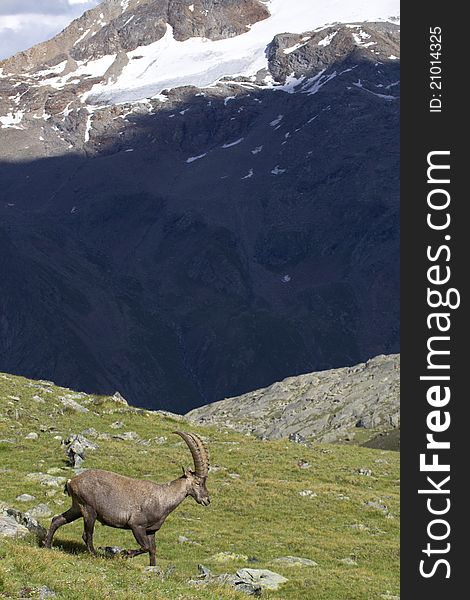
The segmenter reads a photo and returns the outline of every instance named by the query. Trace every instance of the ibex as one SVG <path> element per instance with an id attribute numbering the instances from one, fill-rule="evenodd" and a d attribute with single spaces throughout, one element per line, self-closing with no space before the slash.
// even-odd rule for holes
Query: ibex
<path id="1" fill-rule="evenodd" d="M 201 438 L 195 434 L 175 431 L 187 444 L 194 460 L 194 471 L 183 468 L 183 476 L 164 485 L 128 477 L 102 470 L 87 470 L 67 481 L 66 490 L 72 500 L 72 507 L 60 515 L 54 517 L 44 542 L 45 547 L 51 548 L 53 536 L 58 528 L 82 517 L 84 521 L 83 540 L 91 554 L 96 555 L 93 540 L 94 527 L 96 520 L 111 527 L 131 530 L 140 548 L 123 552 L 124 556 L 131 558 L 149 552 L 151 566 L 156 566 L 156 554 L 155 533 L 159 530 L 170 513 L 178 507 L 187 496 L 191 496 L 200 504 L 207 506 L 211 503 L 206 484 L 209 467 L 209 455 Z"/>

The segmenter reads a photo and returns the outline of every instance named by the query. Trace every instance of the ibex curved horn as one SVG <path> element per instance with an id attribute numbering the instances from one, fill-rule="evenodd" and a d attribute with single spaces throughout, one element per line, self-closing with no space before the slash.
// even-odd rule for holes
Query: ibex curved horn
<path id="1" fill-rule="evenodd" d="M 195 474 L 200 477 L 207 477 L 209 469 L 209 457 L 207 449 L 199 436 L 193 433 L 189 433 L 178 431 L 174 431 L 174 433 L 182 437 L 188 446 L 193 458 L 195 469 Z"/>

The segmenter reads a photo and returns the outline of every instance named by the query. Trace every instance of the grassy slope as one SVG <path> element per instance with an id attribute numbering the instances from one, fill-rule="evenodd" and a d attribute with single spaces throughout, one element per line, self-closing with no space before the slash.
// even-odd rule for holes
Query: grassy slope
<path id="1" fill-rule="evenodd" d="M 209 476 L 212 504 L 206 510 L 189 498 L 171 515 L 157 536 L 159 566 L 165 570 L 171 564 L 177 568 L 166 580 L 145 571 L 148 555 L 131 560 L 94 558 L 85 553 L 81 538 L 81 519 L 57 531 L 53 552 L 40 548 L 34 539 L 0 542 L 0 597 L 17 597 L 22 589 L 47 586 L 56 592 L 58 599 L 149 598 L 218 600 L 247 597 L 223 587 L 194 588 L 186 582 L 196 575 L 199 562 L 209 567 L 214 573 L 235 572 L 239 567 L 269 568 L 290 578 L 278 591 L 264 592 L 262 597 L 283 600 L 370 600 L 399 592 L 399 454 L 351 446 L 321 445 L 308 448 L 284 441 L 264 442 L 238 434 L 191 426 L 192 430 L 208 437 L 212 464 L 222 467 Z M 0 443 L 0 500 L 24 510 L 45 501 L 56 514 L 68 508 L 70 501 L 59 488 L 48 488 L 27 479 L 26 473 L 49 470 L 69 478 L 74 472 L 66 466 L 60 444 L 53 436 L 79 432 L 91 426 L 100 432 L 117 433 L 109 426 L 118 419 L 125 423 L 121 431 L 136 431 L 144 440 L 167 435 L 166 443 L 147 446 L 120 440 L 99 441 L 99 450 L 87 454 L 86 466 L 114 470 L 128 475 L 166 481 L 179 476 L 181 465 L 191 463 L 188 450 L 171 431 L 190 427 L 171 419 L 147 412 L 128 409 L 103 398 L 83 397 L 79 402 L 89 402 L 90 413 L 81 414 L 65 409 L 57 398 L 71 391 L 0 374 L 0 439 L 16 438 L 16 444 Z M 98 525 L 95 532 L 95 546 L 114 545 L 136 547 L 131 533 Z M 271 561 L 286 554 L 315 559 L 318 567 L 285 567 Z M 242 560 L 220 565 L 210 559 L 215 553 L 224 551 L 256 557 L 259 562 L 248 564 Z M 383 512 L 365 505 L 369 500 L 387 504 L 392 518 L 387 518 Z M 37 496 L 32 503 L 19 503 L 14 498 L 23 492 Z M 201 545 L 177 544 L 178 536 L 183 534 Z M 297 463 L 301 458 L 310 462 L 312 468 L 299 470 Z M 40 434 L 37 441 L 23 439 L 31 430 Z M 303 497 L 298 493 L 309 488 L 317 497 Z M 359 475 L 359 468 L 371 468 L 372 476 Z M 341 563 L 343 558 L 355 559 L 357 566 Z M 41 432 L 41 426 L 56 428 L 54 432 Z M 41 404 L 31 398 L 36 395 L 47 401 Z M 50 519 L 40 519 L 46 527 Z M 229 476 L 238 472 L 239 478 Z"/>

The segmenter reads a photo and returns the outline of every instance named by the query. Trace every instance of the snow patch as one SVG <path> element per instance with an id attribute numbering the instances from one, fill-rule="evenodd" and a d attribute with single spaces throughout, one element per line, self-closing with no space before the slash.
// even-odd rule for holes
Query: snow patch
<path id="1" fill-rule="evenodd" d="M 0 117 L 1 128 L 5 128 L 24 129 L 20 125 L 25 113 L 22 111 L 18 111 L 14 113 L 10 112 L 6 115 Z"/>
<path id="2" fill-rule="evenodd" d="M 43 86 L 50 86 L 60 90 L 67 85 L 78 82 L 77 77 L 89 77 L 91 78 L 102 77 L 115 61 L 117 54 L 112 55 L 107 55 L 95 60 L 86 62 L 84 61 L 80 61 L 76 70 L 63 76 L 49 78 L 38 82 L 38 85 Z"/>
<path id="3" fill-rule="evenodd" d="M 391 101 L 398 100 L 398 97 L 391 95 L 380 94 L 372 91 L 364 87 L 361 80 L 356 81 L 358 82 L 353 82 L 354 86 L 363 90 L 377 97 L 387 101 Z"/>
<path id="4" fill-rule="evenodd" d="M 251 151 L 252 154 L 255 155 L 259 153 L 263 150 L 263 146 L 261 146 L 263 145 L 259 146 L 252 150 Z"/>
<path id="5" fill-rule="evenodd" d="M 280 114 L 277 118 L 270 122 L 270 126 L 275 127 L 280 124 L 284 117 L 284 115 Z"/>
<path id="6" fill-rule="evenodd" d="M 243 180 L 249 179 L 249 178 L 253 177 L 254 173 L 253 167 L 252 169 L 251 167 L 248 174 L 241 178 Z"/>
<path id="7" fill-rule="evenodd" d="M 192 4 L 188 6 L 188 9 L 192 12 L 194 12 L 194 4 Z"/>
<path id="8" fill-rule="evenodd" d="M 90 139 L 90 134 L 92 127 L 92 122 L 93 114 L 89 114 L 87 118 L 87 120 L 85 129 L 84 140 L 86 144 Z"/>
<path id="9" fill-rule="evenodd" d="M 283 169 L 278 166 L 280 165 L 278 165 L 272 169 L 271 172 L 274 175 L 279 175 L 284 173 L 288 170 L 287 169 Z"/>
<path id="10" fill-rule="evenodd" d="M 191 163 L 198 160 L 203 158 L 208 155 L 205 153 L 200 155 L 191 157 L 186 160 L 186 163 L 190 164 Z"/>
<path id="11" fill-rule="evenodd" d="M 318 42 L 318 46 L 326 47 L 327 46 L 331 44 L 331 42 L 336 35 L 337 35 L 337 31 L 336 31 L 332 33 L 327 35 L 327 36 Z"/>
<path id="12" fill-rule="evenodd" d="M 306 42 L 302 43 L 298 43 L 291 47 L 287 48 L 283 50 L 283 53 L 287 55 L 292 53 L 300 48 L 305 46 L 310 38 L 308 38 Z"/>
<path id="13" fill-rule="evenodd" d="M 243 138 L 241 138 L 233 142 L 224 144 L 222 147 L 224 149 L 230 148 L 239 144 L 245 139 Z"/>
<path id="14" fill-rule="evenodd" d="M 397 58 L 396 56 L 392 54 L 393 55 L 391 55 L 387 58 L 390 60 L 398 60 L 398 56 Z"/>
<path id="15" fill-rule="evenodd" d="M 90 32 L 91 28 L 89 28 L 74 42 L 73 46 L 75 46 L 81 42 L 88 34 Z"/>
<path id="16" fill-rule="evenodd" d="M 356 0 L 352 3 L 345 0 L 318 0 L 312 10 L 312 0 L 271 0 L 268 4 L 271 16 L 254 24 L 246 33 L 229 38 L 214 41 L 203 38 L 190 38 L 182 42 L 175 41 L 171 26 L 167 25 L 167 30 L 163 38 L 149 45 L 139 47 L 127 54 L 130 60 L 115 81 L 94 86 L 92 93 L 93 102 L 106 102 L 115 103 L 133 101 L 159 94 L 164 90 L 181 86 L 192 85 L 200 88 L 213 85 L 223 77 L 239 76 L 250 77 L 268 67 L 266 48 L 278 32 L 300 33 L 324 27 L 327 23 L 373 21 L 390 21 L 389 15 L 399 14 L 399 0 Z"/>

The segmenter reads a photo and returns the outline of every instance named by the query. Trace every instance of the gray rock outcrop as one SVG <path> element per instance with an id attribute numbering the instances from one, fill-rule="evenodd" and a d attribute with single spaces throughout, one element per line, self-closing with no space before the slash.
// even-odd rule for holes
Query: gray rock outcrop
<path id="1" fill-rule="evenodd" d="M 365 431 L 370 430 L 370 438 L 379 430 L 390 430 L 399 426 L 399 355 L 377 356 L 365 363 L 350 367 L 319 372 L 289 378 L 264 389 L 204 406 L 189 412 L 187 418 L 196 423 L 232 429 L 267 439 L 288 438 L 297 443 L 304 443 L 308 440 L 334 442 L 355 434 L 358 430 Z"/>

